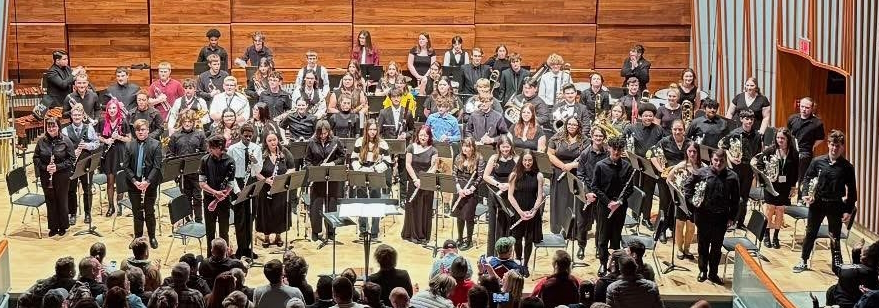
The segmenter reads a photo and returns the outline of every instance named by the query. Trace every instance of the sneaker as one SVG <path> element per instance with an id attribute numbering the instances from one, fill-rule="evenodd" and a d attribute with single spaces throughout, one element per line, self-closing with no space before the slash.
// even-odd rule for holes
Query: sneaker
<path id="1" fill-rule="evenodd" d="M 68 221 L 69 221 L 69 225 L 72 226 L 76 225 L 77 219 L 76 215 L 70 215 Z"/>
<path id="2" fill-rule="evenodd" d="M 86 224 L 91 224 L 91 215 L 89 214 L 85 214 L 83 222 Z"/>
<path id="3" fill-rule="evenodd" d="M 793 267 L 793 272 L 796 273 L 800 273 L 804 271 L 809 270 L 809 268 L 806 262 L 802 262 L 797 265 Z"/>

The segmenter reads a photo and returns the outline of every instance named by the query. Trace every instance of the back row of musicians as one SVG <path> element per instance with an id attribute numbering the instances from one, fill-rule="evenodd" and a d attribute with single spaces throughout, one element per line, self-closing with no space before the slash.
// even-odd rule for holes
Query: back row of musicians
<path id="1" fill-rule="evenodd" d="M 462 107 L 447 78 L 438 77 L 423 112 L 427 117 L 425 125 L 415 131 L 415 104 L 404 78 L 396 78 L 378 118 L 367 120 L 364 92 L 353 86 L 358 80 L 348 73 L 325 104 L 318 93 L 319 73 L 305 69 L 299 95 L 290 96 L 279 87 L 284 77 L 276 71 L 267 76 L 268 85 L 253 108 L 237 90 L 237 80 L 229 75 L 222 78 L 222 90 L 198 80 L 184 79 L 181 95 L 169 109 L 167 154 L 159 143 L 165 126 L 163 117 L 152 104 L 157 99 L 145 91 L 136 92 L 134 109 L 114 97 L 107 103 L 104 114 L 97 113 L 94 101 L 81 101 L 88 93 L 86 74 L 74 75 L 75 91 L 64 100 L 72 124 L 59 131 L 57 121 L 47 121 L 47 135 L 39 143 L 33 160 L 44 184 L 57 184 L 59 189 L 47 190 L 51 234 L 63 234 L 76 219 L 76 182 L 53 173 L 72 171 L 74 158 L 103 150 L 101 170 L 108 178 L 109 216 L 117 212 L 115 178 L 123 170 L 135 216 L 135 236 L 142 236 L 144 223 L 149 237 L 154 239 L 155 218 L 153 214 L 162 158 L 206 151 L 200 176 L 183 176 L 179 184 L 192 203 L 194 220 L 207 219 L 209 240 L 218 235 L 228 240 L 229 187 L 240 188 L 250 177 L 270 183 L 274 176 L 302 168 L 303 162 L 295 161 L 283 145 L 297 141 L 308 141 L 305 161 L 311 165 L 349 162 L 351 168 L 381 172 L 396 169 L 407 211 L 402 237 L 417 243 L 430 238 L 433 192 L 421 189 L 417 174 L 436 170 L 438 157 L 432 141 L 463 142 L 453 168 L 459 184 L 459 238 L 463 247 L 471 246 L 476 198 L 489 197 L 492 240 L 512 232 L 527 261 L 532 243 L 540 241 L 540 189 L 530 189 L 530 184 L 516 183 L 511 169 L 520 170 L 521 179 L 542 180 L 533 155 L 513 154 L 513 148 L 546 153 L 553 168 L 550 192 L 550 231 L 560 233 L 575 216 L 580 259 L 585 255 L 586 233 L 597 220 L 599 256 L 605 262 L 607 247 L 618 248 L 622 219 L 614 215 L 607 221 L 598 209 L 626 207 L 623 164 L 611 154 L 606 171 L 600 164 L 619 142 L 603 141 L 618 135 L 625 149 L 639 156 L 650 156 L 655 168 L 670 176 L 689 166 L 691 172 L 702 166 L 692 159 L 700 145 L 733 149 L 729 159 L 737 181 L 734 204 L 724 213 L 739 225 L 743 224 L 745 201 L 753 176 L 747 163 L 754 157 L 786 166 L 773 184 L 781 194 L 778 200 L 767 199 L 766 213 L 776 234 L 770 243 L 777 248 L 782 215 L 777 207 L 789 205 L 788 193 L 796 182 L 820 177 L 823 181 L 838 181 L 818 174 L 817 169 L 835 167 L 810 167 L 812 148 L 824 138 L 823 123 L 812 113 L 815 103 L 809 99 L 800 100 L 800 113 L 789 118 L 786 130 L 779 129 L 774 152 L 763 151 L 761 132 L 767 128 L 769 105 L 751 78 L 746 83 L 746 92 L 736 96 L 727 114 L 738 119 L 742 126 L 731 130 L 732 121 L 717 114 L 718 104 L 711 100 L 699 101 L 705 115 L 684 122 L 681 100 L 684 87 L 670 89 L 667 103 L 658 109 L 640 102 L 640 82 L 634 76 L 627 81 L 628 93 L 613 105 L 601 74 L 590 75 L 591 87 L 580 93 L 570 83 L 562 85 L 553 104 L 538 95 L 545 86 L 542 78 L 522 78 L 521 93 L 511 96 L 508 102 L 518 107 L 518 119 L 505 118 L 500 101 L 491 94 L 493 86 L 486 78 L 475 81 L 477 93 Z M 235 208 L 237 221 L 247 221 L 255 214 L 257 231 L 264 234 L 263 245 L 282 244 L 279 234 L 290 228 L 288 202 L 298 203 L 297 197 L 266 196 L 263 190 L 252 214 L 247 207 Z M 692 257 L 686 237 L 692 238 L 692 218 L 675 215 L 669 185 L 656 185 L 658 181 L 638 171 L 633 181 L 646 192 L 641 211 L 648 223 L 655 187 L 659 187 L 660 204 L 666 227 L 675 229 L 682 257 Z M 316 182 L 310 189 L 311 239 L 320 238 L 322 211 L 334 211 L 340 194 L 338 183 L 329 183 L 329 189 Z M 589 200 L 599 200 L 584 207 L 559 179 L 573 171 L 590 189 Z M 239 256 L 250 256 L 250 229 L 236 222 Z M 385 139 L 413 140 L 403 155 L 391 158 Z M 483 164 L 474 144 L 496 145 L 497 152 Z M 514 192 L 511 197 L 494 198 L 472 187 L 486 187 Z M 358 137 L 350 156 L 337 136 Z M 500 224 L 520 218 L 526 221 L 518 232 Z M 91 190 L 85 189 L 84 218 L 90 220 Z M 682 73 L 683 84 L 692 85 L 695 75 L 691 69 Z M 816 229 L 810 221 L 806 251 L 810 251 Z M 841 212 L 826 208 L 824 215 L 847 219 Z M 836 194 L 836 186 L 819 185 L 823 193 Z M 378 196 L 377 191 L 357 190 L 357 196 Z M 514 191 L 520 184 L 531 196 L 527 199 Z M 171 68 L 160 66 L 160 77 L 169 78 Z M 223 200 L 205 211 L 202 203 L 211 200 Z M 116 80 L 127 79 L 127 71 L 119 69 Z M 619 176 L 595 177 L 596 172 L 610 172 Z M 215 57 L 208 56 L 212 73 L 215 69 Z M 561 64 L 552 55 L 552 71 Z M 333 238 L 333 230 L 327 225 L 326 238 Z M 373 221 L 370 233 L 378 233 L 377 224 Z M 710 247 L 712 268 L 716 247 Z M 78 180 L 87 188 L 91 178 Z M 730 189 L 731 185 L 720 185 L 711 189 Z M 842 186 L 854 190 L 853 180 Z M 839 147 L 845 142 L 838 141 L 829 145 Z"/>

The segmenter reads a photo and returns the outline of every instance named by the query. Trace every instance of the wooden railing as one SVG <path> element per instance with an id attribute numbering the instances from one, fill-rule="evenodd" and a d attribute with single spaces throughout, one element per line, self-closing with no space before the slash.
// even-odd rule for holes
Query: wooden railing
<path id="1" fill-rule="evenodd" d="M 788 308 L 797 308 L 785 295 L 778 287 L 775 283 L 763 270 L 762 266 L 751 256 L 750 252 L 741 245 L 736 245 L 736 251 L 737 255 L 742 258 L 744 264 L 754 275 L 765 288 L 768 293 L 772 295 L 779 307 Z"/>

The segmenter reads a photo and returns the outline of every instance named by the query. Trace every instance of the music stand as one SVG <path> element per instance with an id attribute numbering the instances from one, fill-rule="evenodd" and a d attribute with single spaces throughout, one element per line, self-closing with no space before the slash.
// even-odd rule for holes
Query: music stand
<path id="1" fill-rule="evenodd" d="M 292 157 L 294 160 L 299 159 L 304 159 L 307 147 L 307 141 L 292 141 L 288 143 L 287 147 L 290 152 Z"/>
<path id="2" fill-rule="evenodd" d="M 699 147 L 700 151 L 700 158 L 701 160 L 710 164 L 712 154 L 719 148 L 712 147 L 707 145 L 701 145 L 700 143 Z"/>
<path id="3" fill-rule="evenodd" d="M 289 197 L 289 192 L 298 188 L 304 181 L 305 175 L 305 171 L 294 171 L 296 172 L 281 174 L 275 176 L 269 191 L 266 193 L 270 196 L 272 195 L 286 192 L 285 199 L 285 205 L 286 209 L 285 214 L 285 226 L 290 225 L 289 221 L 290 213 L 289 202 L 286 197 Z M 272 252 L 274 254 L 280 253 L 285 254 L 290 250 L 288 243 L 289 226 L 285 232 L 285 237 L 283 250 Z"/>
<path id="4" fill-rule="evenodd" d="M 204 72 L 209 70 L 209 67 L 208 62 L 194 62 L 193 65 L 193 73 L 196 77 L 197 76 Z"/>
<path id="5" fill-rule="evenodd" d="M 247 80 L 252 80 L 253 77 L 258 70 L 258 67 L 256 66 L 248 66 L 246 67 L 245 68 L 246 76 Z"/>
<path id="6" fill-rule="evenodd" d="M 630 156 L 630 159 L 634 158 L 637 162 L 638 168 L 642 173 L 656 180 L 660 179 L 660 174 L 652 163 L 645 158 L 637 155 L 633 155 L 635 156 Z"/>
<path id="7" fill-rule="evenodd" d="M 362 63 L 363 64 L 359 64 L 359 71 L 361 75 L 364 79 L 369 79 L 370 75 L 374 72 L 373 69 L 375 66 L 374 64 L 370 64 Z"/>
<path id="8" fill-rule="evenodd" d="M 324 182 L 326 185 L 322 213 L 324 220 L 334 229 L 336 228 L 336 222 L 340 219 L 337 217 L 332 217 L 333 214 L 337 215 L 337 212 L 331 213 L 327 212 L 328 203 L 330 198 L 329 191 L 329 182 L 343 182 L 347 180 L 347 166 L 307 166 L 307 179 L 312 185 L 317 182 Z M 326 230 L 326 236 L 317 247 L 318 250 L 324 247 L 329 241 L 333 241 L 334 251 L 336 242 L 334 238 L 330 239 L 331 230 Z M 331 232 L 335 235 L 335 229 Z"/>
<path id="9" fill-rule="evenodd" d="M 86 180 L 90 180 L 92 173 L 100 165 L 100 157 L 103 153 L 98 152 L 83 158 L 76 163 L 75 170 L 69 179 L 72 180 L 85 176 Z M 90 234 L 99 237 L 103 237 L 100 233 L 96 231 L 96 227 L 92 225 L 91 218 L 86 230 L 81 230 L 73 235 L 77 236 Z M 87 214 L 91 216 L 91 213 Z"/>
<path id="10" fill-rule="evenodd" d="M 774 196 L 778 196 L 779 194 L 774 188 L 771 181 L 768 179 L 767 175 L 753 165 L 749 164 L 750 167 L 757 176 L 756 180 L 758 185 L 759 186 L 764 189 L 764 191 L 769 193 Z M 784 180 L 789 180 L 788 178 Z"/>
<path id="11" fill-rule="evenodd" d="M 454 158 L 455 154 L 460 153 L 459 144 L 456 149 L 456 143 L 451 143 L 447 141 L 445 142 L 434 142 L 433 146 L 437 149 L 437 156 L 440 158 Z"/>
<path id="12" fill-rule="evenodd" d="M 367 195 L 369 195 L 369 190 L 377 189 L 378 190 L 388 188 L 387 182 L 385 177 L 385 173 L 362 171 L 348 171 L 348 185 L 351 187 L 367 189 Z M 366 240 L 372 240 L 371 238 L 363 237 L 363 232 L 360 236 Z M 365 232 L 370 236 L 373 235 L 369 232 Z M 360 198 L 356 195 L 351 198 Z M 396 198 L 395 201 L 392 205 L 396 206 Z M 359 221 L 359 223 L 366 223 L 363 221 Z M 359 239 L 354 241 L 356 242 L 360 241 Z M 394 208 L 394 212 L 396 212 L 396 208 Z"/>
<path id="13" fill-rule="evenodd" d="M 424 245 L 423 247 L 433 251 L 432 257 L 435 258 L 437 253 L 440 248 L 438 244 L 439 220 L 439 204 L 443 203 L 442 193 L 455 193 L 457 189 L 456 184 L 456 180 L 452 175 L 433 173 L 420 173 L 419 178 L 421 184 L 419 189 L 436 193 L 440 193 L 440 199 L 434 198 L 435 209 L 434 214 L 435 219 L 434 226 L 436 231 L 434 233 L 434 245 Z M 438 200 L 441 203 L 437 203 Z"/>
<path id="14" fill-rule="evenodd" d="M 674 206 L 675 215 L 673 216 L 677 217 L 677 211 L 681 210 L 686 216 L 690 216 L 693 214 L 688 210 L 685 197 L 682 191 L 672 185 L 665 183 L 668 186 L 675 198 L 679 199 L 678 206 Z M 666 265 L 666 269 L 663 270 L 663 274 L 667 274 L 675 270 L 687 271 L 691 271 L 690 269 L 682 266 L 676 265 L 675 262 L 676 255 L 675 254 L 676 241 L 676 237 L 672 235 L 672 240 L 671 261 L 663 261 L 663 264 Z M 670 222 L 666 222 L 667 224 Z"/>
<path id="15" fill-rule="evenodd" d="M 531 154 L 534 158 L 534 160 L 537 165 L 539 171 L 544 174 L 545 178 L 551 179 L 553 174 L 553 166 L 549 160 L 547 153 L 532 151 Z"/>
<path id="16" fill-rule="evenodd" d="M 384 103 L 386 96 L 382 96 L 371 95 L 367 96 L 368 109 L 368 113 L 377 113 L 383 109 L 384 107 L 383 103 Z"/>
<path id="17" fill-rule="evenodd" d="M 245 205 L 250 207 L 251 213 L 255 213 L 255 206 L 252 200 L 258 193 L 262 188 L 265 183 L 264 181 L 255 181 L 255 182 L 245 185 L 238 194 L 236 198 L 232 203 L 233 207 L 238 206 L 243 203 L 247 202 L 249 204 Z M 263 267 L 263 264 L 255 260 L 251 260 L 248 267 Z M 248 230 L 253 230 L 253 219 L 248 219 Z M 253 251 L 253 240 L 251 240 L 250 244 L 250 248 L 251 254 Z"/>
<path id="18" fill-rule="evenodd" d="M 460 66 L 443 66 L 442 71 L 442 76 L 447 76 L 452 81 L 458 82 L 460 84 L 462 83 L 463 77 L 463 72 Z"/>
<path id="19" fill-rule="evenodd" d="M 376 218 L 380 219 L 388 215 L 388 205 L 392 206 L 396 204 L 396 200 L 392 199 L 360 198 L 340 199 L 338 217 L 349 218 L 353 216 L 364 218 Z M 361 235 L 365 237 L 363 241 L 365 265 L 364 282 L 368 279 L 370 253 L 371 235 L 368 231 Z M 335 274 L 335 257 L 333 263 L 333 274 Z"/>
<path id="20" fill-rule="evenodd" d="M 354 149 L 355 143 L 357 138 L 338 138 L 344 147 L 346 162 Z"/>
<path id="21" fill-rule="evenodd" d="M 575 197 L 577 199 L 583 202 L 583 211 L 587 211 L 589 208 L 589 204 L 585 194 L 589 192 L 589 190 L 587 186 L 571 172 L 566 172 L 567 183 L 569 190 Z M 572 268 L 579 267 L 585 267 L 590 266 L 585 262 L 579 262 L 572 258 Z M 576 202 L 575 207 L 571 209 L 575 211 L 572 216 L 576 218 L 577 213 L 582 212 L 576 208 Z M 574 245 L 571 245 L 571 256 L 575 256 Z M 594 204 L 591 209 L 595 210 Z M 586 230 L 588 236 L 588 229 L 587 231 Z M 577 228 L 575 227 L 573 231 Z"/>

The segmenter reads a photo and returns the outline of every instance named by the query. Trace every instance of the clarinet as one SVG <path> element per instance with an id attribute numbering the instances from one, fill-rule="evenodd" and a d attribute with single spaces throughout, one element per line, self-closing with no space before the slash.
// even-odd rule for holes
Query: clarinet
<path id="1" fill-rule="evenodd" d="M 113 131 L 111 134 L 111 139 L 113 133 L 119 134 L 119 128 L 121 127 L 122 123 L 122 121 L 120 121 L 120 122 L 114 129 L 113 127 Z M 109 145 L 108 145 L 103 154 L 106 155 L 112 147 L 116 144 L 116 140 L 115 140 Z"/>
<path id="2" fill-rule="evenodd" d="M 283 161 L 283 156 L 279 150 L 277 154 L 278 156 L 275 162 L 272 174 L 270 178 L 274 179 L 274 177 L 278 175 L 278 167 Z M 272 199 L 271 194 L 270 195 L 267 191 L 267 199 L 271 200 Z M 269 152 L 269 158 L 271 154 Z"/>
<path id="3" fill-rule="evenodd" d="M 234 168 L 229 168 L 229 171 L 226 176 L 226 181 L 220 182 L 221 189 L 225 195 L 224 197 L 213 200 L 208 206 L 208 210 L 212 212 L 214 211 L 220 202 L 224 201 L 228 197 L 230 192 L 231 192 L 232 188 L 228 183 L 230 178 L 234 178 Z"/>
<path id="4" fill-rule="evenodd" d="M 49 165 L 54 165 L 55 156 L 54 151 L 54 142 L 52 142 L 52 146 L 50 149 L 51 153 L 50 154 L 50 158 Z M 53 187 L 53 176 L 54 172 L 50 173 L 49 174 L 49 179 L 48 183 L 47 188 L 52 189 Z"/>

